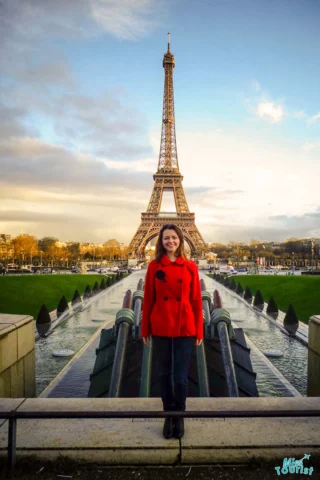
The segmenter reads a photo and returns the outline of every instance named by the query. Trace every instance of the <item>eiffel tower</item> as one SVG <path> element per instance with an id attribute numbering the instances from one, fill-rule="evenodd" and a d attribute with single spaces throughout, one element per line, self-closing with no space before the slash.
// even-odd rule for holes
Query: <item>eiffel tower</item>
<path id="1" fill-rule="evenodd" d="M 182 184 L 183 177 L 179 171 L 176 141 L 174 103 L 173 74 L 173 69 L 175 65 L 174 55 L 170 51 L 170 32 L 168 35 L 168 49 L 163 58 L 163 67 L 165 71 L 163 107 L 161 141 L 158 168 L 157 172 L 153 176 L 155 182 L 148 207 L 147 212 L 141 214 L 141 223 L 134 236 L 129 246 L 129 258 L 144 258 L 144 254 L 146 246 L 154 237 L 158 236 L 159 232 L 163 225 L 170 223 L 177 225 L 182 231 L 191 251 L 191 255 L 195 255 L 199 253 L 200 248 L 205 246 L 206 244 L 195 224 L 195 214 L 190 212 L 188 206 Z M 173 192 L 176 208 L 176 212 L 160 212 L 163 193 L 168 191 Z"/>

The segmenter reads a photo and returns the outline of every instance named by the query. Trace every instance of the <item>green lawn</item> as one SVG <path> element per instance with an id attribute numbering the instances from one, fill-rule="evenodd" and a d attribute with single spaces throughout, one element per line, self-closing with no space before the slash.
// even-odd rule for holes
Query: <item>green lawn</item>
<path id="1" fill-rule="evenodd" d="M 299 319 L 307 324 L 311 315 L 320 315 L 320 277 L 290 276 L 247 275 L 238 275 L 234 277 L 236 284 L 240 283 L 244 290 L 247 285 L 254 295 L 259 288 L 266 303 L 273 296 L 280 310 L 286 311 L 291 302 Z"/>
<path id="2" fill-rule="evenodd" d="M 64 294 L 68 302 L 71 301 L 76 288 L 81 296 L 84 292 L 85 288 L 89 283 L 91 290 L 97 280 L 99 287 L 102 279 L 107 277 L 98 274 L 88 275 L 64 275 L 60 275 L 45 275 L 23 276 L 16 277 L 14 276 L 0 277 L 0 313 L 21 314 L 27 314 L 36 318 L 42 304 L 46 305 L 49 311 L 56 309 L 60 299 Z"/>

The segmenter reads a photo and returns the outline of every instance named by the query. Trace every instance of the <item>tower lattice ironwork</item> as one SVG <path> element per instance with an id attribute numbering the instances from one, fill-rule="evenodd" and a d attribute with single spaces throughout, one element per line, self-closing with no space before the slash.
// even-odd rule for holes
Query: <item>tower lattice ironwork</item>
<path id="1" fill-rule="evenodd" d="M 170 51 L 170 34 L 168 34 L 168 49 L 163 58 L 163 65 L 165 73 L 161 140 L 157 174 L 156 172 L 153 176 L 154 180 L 154 186 L 146 213 L 141 213 L 141 223 L 134 236 L 129 246 L 129 257 L 143 258 L 146 246 L 154 237 L 158 235 L 162 226 L 168 223 L 173 223 L 180 227 L 191 250 L 192 255 L 197 254 L 206 244 L 195 224 L 195 214 L 190 212 L 188 206 L 182 184 L 183 177 L 179 170 L 176 140 L 174 102 L 173 71 L 175 64 L 174 56 Z M 163 194 L 166 191 L 172 191 L 174 197 L 176 212 L 160 212 Z"/>

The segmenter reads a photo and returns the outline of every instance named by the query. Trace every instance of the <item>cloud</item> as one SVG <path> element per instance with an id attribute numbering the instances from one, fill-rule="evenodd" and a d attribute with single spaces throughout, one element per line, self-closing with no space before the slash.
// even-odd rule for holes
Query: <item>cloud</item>
<path id="1" fill-rule="evenodd" d="M 164 12 L 163 10 L 164 2 L 151 0 L 80 0 L 67 2 L 63 0 L 36 0 L 20 2 L 19 0 L 2 0 L 0 7 L 0 29 L 6 42 L 11 41 L 15 43 L 39 37 L 44 33 L 61 37 L 69 37 L 74 38 L 96 36 L 106 33 L 121 39 L 130 40 L 144 36 L 158 26 Z M 25 28 L 26 24 L 33 27 Z M 30 48 L 28 44 L 25 48 Z"/>
<path id="2" fill-rule="evenodd" d="M 0 230 L 15 235 L 21 231 L 38 236 L 53 235 L 63 240 L 94 241 L 105 241 L 113 230 L 119 241 L 129 243 L 141 221 L 141 213 L 146 211 L 154 184 L 152 174 L 156 171 L 158 162 L 159 129 L 148 132 L 148 140 L 153 149 L 153 156 L 137 158 L 134 162 L 75 152 L 62 145 L 56 145 L 29 137 L 6 139 L 1 142 Z M 319 221 L 317 215 L 311 216 L 319 207 L 317 182 L 320 174 L 319 164 L 311 166 L 314 175 L 310 176 L 305 153 L 288 149 L 282 150 L 271 144 L 258 142 L 238 131 L 226 131 L 218 134 L 212 127 L 198 131 L 177 131 L 180 170 L 184 178 L 183 185 L 190 212 L 195 212 L 196 224 L 206 241 L 249 240 L 258 236 L 263 240 L 279 240 L 316 231 Z M 195 168 L 195 158 L 201 158 L 201 167 Z M 309 219 L 307 223 L 299 220 L 306 215 Z M 293 222 L 290 217 L 296 217 L 297 226 Z M 294 187 L 299 181 L 299 189 Z"/>
<path id="3" fill-rule="evenodd" d="M 313 116 L 308 119 L 308 124 L 312 124 L 316 122 L 319 118 L 320 120 L 320 113 L 317 114 Z"/>
<path id="4" fill-rule="evenodd" d="M 304 111 L 301 110 L 299 111 L 294 112 L 291 116 L 292 118 L 301 119 L 306 117 L 306 115 Z"/>
<path id="5" fill-rule="evenodd" d="M 255 92 L 261 92 L 262 89 L 260 83 L 256 80 L 254 79 L 252 82 L 252 87 Z"/>
<path id="6" fill-rule="evenodd" d="M 302 146 L 302 150 L 308 152 L 309 152 L 315 149 L 320 147 L 320 141 L 316 142 L 305 142 Z"/>
<path id="7" fill-rule="evenodd" d="M 258 104 L 256 111 L 257 116 L 261 118 L 265 118 L 272 123 L 280 123 L 283 119 L 285 115 L 285 113 L 282 105 L 276 105 L 275 103 L 268 101 L 263 101 Z"/>
<path id="8" fill-rule="evenodd" d="M 155 1 L 147 0 L 110 0 L 106 2 L 102 2 L 97 0 L 91 0 L 91 16 L 102 29 L 118 38 L 129 40 L 146 35 L 152 29 L 159 25 L 159 21 L 155 15 L 153 9 L 156 5 Z"/>

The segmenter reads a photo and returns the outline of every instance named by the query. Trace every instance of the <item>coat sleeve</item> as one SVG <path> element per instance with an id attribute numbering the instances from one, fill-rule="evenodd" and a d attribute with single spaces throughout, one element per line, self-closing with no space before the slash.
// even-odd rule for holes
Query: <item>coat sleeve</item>
<path id="1" fill-rule="evenodd" d="M 150 263 L 148 267 L 144 288 L 144 294 L 142 314 L 141 329 L 141 336 L 144 337 L 150 336 L 151 331 L 150 326 L 150 317 L 151 313 L 155 300 L 155 285 L 152 264 Z"/>
<path id="2" fill-rule="evenodd" d="M 194 315 L 196 330 L 196 339 L 203 339 L 204 325 L 202 303 L 202 297 L 198 269 L 195 263 L 192 261 L 192 278 L 190 290 L 190 301 Z"/>

